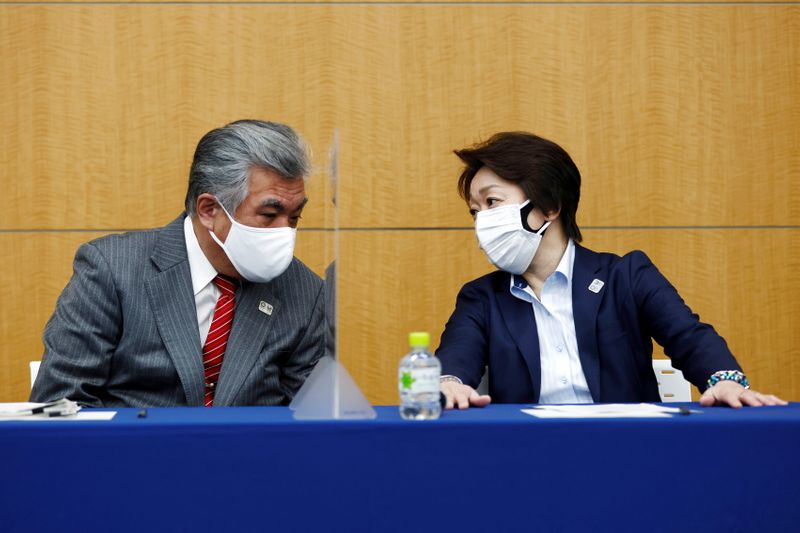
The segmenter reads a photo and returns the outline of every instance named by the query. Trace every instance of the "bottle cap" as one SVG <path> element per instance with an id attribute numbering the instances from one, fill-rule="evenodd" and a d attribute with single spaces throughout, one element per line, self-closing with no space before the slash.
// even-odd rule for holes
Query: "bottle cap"
<path id="1" fill-rule="evenodd" d="M 430 340 L 430 336 L 428 332 L 411 332 L 409 335 L 409 346 L 412 348 L 421 347 L 428 348 Z"/>

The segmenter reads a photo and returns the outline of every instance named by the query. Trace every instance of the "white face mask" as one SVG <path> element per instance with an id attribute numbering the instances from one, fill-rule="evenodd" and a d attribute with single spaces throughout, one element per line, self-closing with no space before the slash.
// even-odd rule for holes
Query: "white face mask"
<path id="1" fill-rule="evenodd" d="M 521 274 L 525 272 L 532 262 L 541 241 L 542 235 L 552 222 L 548 221 L 534 233 L 523 228 L 521 211 L 530 201 L 526 201 L 522 204 L 513 204 L 477 212 L 475 224 L 477 237 L 481 247 L 488 257 L 491 263 L 501 270 L 515 274 Z"/>
<path id="2" fill-rule="evenodd" d="M 218 200 L 218 203 L 231 222 L 231 228 L 224 243 L 209 229 L 212 239 L 219 244 L 238 273 L 245 279 L 251 282 L 267 283 L 280 275 L 289 267 L 292 260 L 296 236 L 296 228 L 287 227 L 273 228 L 257 228 L 237 223 Z"/>

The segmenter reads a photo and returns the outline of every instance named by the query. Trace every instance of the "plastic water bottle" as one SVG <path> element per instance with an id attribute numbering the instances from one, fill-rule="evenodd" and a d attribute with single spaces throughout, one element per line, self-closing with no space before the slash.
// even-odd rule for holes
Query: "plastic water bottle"
<path id="1" fill-rule="evenodd" d="M 438 359 L 428 351 L 430 337 L 427 332 L 413 332 L 408 335 L 411 351 L 400 360 L 399 370 L 400 414 L 402 418 L 407 419 L 422 420 L 437 419 L 441 413 L 439 380 L 441 372 L 441 365 Z"/>

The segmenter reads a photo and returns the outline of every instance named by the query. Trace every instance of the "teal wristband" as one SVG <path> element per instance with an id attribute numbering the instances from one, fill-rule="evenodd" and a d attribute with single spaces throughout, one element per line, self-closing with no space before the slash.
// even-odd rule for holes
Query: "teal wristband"
<path id="1" fill-rule="evenodd" d="M 742 385 L 745 389 L 749 389 L 750 385 L 748 379 L 741 371 L 735 370 L 720 370 L 711 375 L 707 382 L 709 389 L 721 381 L 733 381 Z"/>

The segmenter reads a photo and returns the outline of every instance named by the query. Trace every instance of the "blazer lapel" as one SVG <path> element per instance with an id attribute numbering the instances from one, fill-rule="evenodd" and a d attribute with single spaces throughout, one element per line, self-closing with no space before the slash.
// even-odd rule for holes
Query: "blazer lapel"
<path id="1" fill-rule="evenodd" d="M 233 405 L 242 385 L 259 356 L 274 322 L 281 312 L 281 303 L 265 285 L 245 282 L 237 295 L 237 302 L 231 332 L 226 349 L 223 364 L 215 393 L 214 405 L 223 406 Z M 269 314 L 265 311 L 269 308 Z"/>
<path id="2" fill-rule="evenodd" d="M 595 402 L 600 401 L 600 365 L 596 332 L 596 322 L 599 306 L 606 289 L 603 285 L 597 292 L 589 289 L 595 279 L 607 283 L 606 272 L 602 270 L 597 254 L 576 244 L 575 249 L 575 259 L 573 267 L 572 292 L 573 298 L 573 312 L 579 355 L 584 374 L 591 394 Z"/>
<path id="3" fill-rule="evenodd" d="M 151 258 L 160 272 L 145 282 L 152 309 L 160 335 L 177 371 L 184 390 L 188 405 L 203 405 L 204 392 L 203 387 L 204 382 L 200 342 L 190 271 L 183 232 L 183 224 L 184 214 L 162 230 Z"/>
<path id="4" fill-rule="evenodd" d="M 538 334 L 533 309 L 531 304 L 513 296 L 510 292 L 508 278 L 503 276 L 504 283 L 497 294 L 499 308 L 510 335 L 526 362 L 529 372 L 534 393 L 534 403 L 538 403 L 541 384 L 541 366 Z"/>

